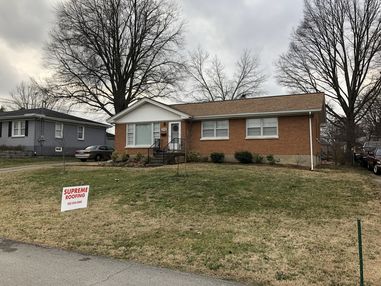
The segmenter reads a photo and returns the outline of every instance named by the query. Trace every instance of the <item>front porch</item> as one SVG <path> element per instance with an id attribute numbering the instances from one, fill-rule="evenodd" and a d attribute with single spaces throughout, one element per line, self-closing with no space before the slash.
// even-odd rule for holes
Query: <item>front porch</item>
<path id="1" fill-rule="evenodd" d="M 147 166 L 158 166 L 170 164 L 174 164 L 180 162 L 185 162 L 186 150 L 186 142 L 184 138 L 172 138 L 165 146 L 161 146 L 161 139 L 156 139 L 154 144 L 149 148 L 147 150 Z"/>

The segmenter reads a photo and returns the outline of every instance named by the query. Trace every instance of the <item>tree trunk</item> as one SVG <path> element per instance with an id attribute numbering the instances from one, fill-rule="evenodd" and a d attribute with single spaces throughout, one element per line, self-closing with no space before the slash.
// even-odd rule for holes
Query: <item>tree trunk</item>
<path id="1" fill-rule="evenodd" d="M 346 145 L 345 160 L 348 165 L 352 164 L 353 162 L 353 150 L 352 150 L 355 145 L 356 141 L 356 125 L 353 116 L 348 116 L 346 120 L 346 128 L 345 132 L 346 136 Z"/>

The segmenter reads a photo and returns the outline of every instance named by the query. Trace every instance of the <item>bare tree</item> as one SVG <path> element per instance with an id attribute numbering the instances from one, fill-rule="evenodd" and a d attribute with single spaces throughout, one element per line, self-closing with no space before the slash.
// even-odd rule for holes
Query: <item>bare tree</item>
<path id="1" fill-rule="evenodd" d="M 28 81 L 23 81 L 18 84 L 10 93 L 10 99 L 8 100 L 8 104 L 10 108 L 15 110 L 20 109 L 29 109 L 42 108 L 42 107 L 55 110 L 66 110 L 69 108 L 64 108 L 65 104 L 58 99 L 53 97 L 50 93 L 49 89 L 44 86 L 31 77 Z"/>
<path id="2" fill-rule="evenodd" d="M 365 132 L 369 140 L 373 138 L 381 139 L 381 96 L 379 96 L 369 109 L 369 110 L 366 114 L 362 120 L 360 125 Z"/>
<path id="3" fill-rule="evenodd" d="M 381 40 L 381 5 L 379 0 L 305 0 L 304 19 L 293 34 L 291 43 L 288 52 L 281 56 L 278 64 L 279 72 L 278 77 L 281 84 L 298 91 L 307 92 L 325 91 L 328 100 L 327 111 L 332 118 L 332 123 L 342 122 L 345 129 L 345 140 L 348 151 L 354 146 L 356 138 L 356 126 L 363 118 L 381 90 L 380 64 Z M 350 152 L 347 152 L 348 161 L 351 157 Z"/>
<path id="4" fill-rule="evenodd" d="M 181 70 L 182 66 L 178 52 L 183 40 L 182 32 L 183 26 L 179 19 L 176 7 L 170 0 L 89 0 L 85 1 L 69 0 L 60 4 L 57 10 L 58 19 L 56 26 L 51 33 L 51 39 L 48 45 L 48 61 L 56 70 L 56 78 L 60 91 L 59 96 L 69 98 L 105 112 L 110 116 L 123 110 L 131 103 L 142 97 L 160 97 L 168 96 L 175 92 L 178 83 L 182 75 Z"/>
<path id="5" fill-rule="evenodd" d="M 216 56 L 211 59 L 209 54 L 200 48 L 199 48 L 194 52 L 190 54 L 190 62 L 188 66 L 188 74 L 189 74 L 193 84 L 193 90 L 192 94 L 195 99 L 199 101 L 218 101 L 231 100 L 254 96 L 259 92 L 261 87 L 264 82 L 266 77 L 259 67 L 259 60 L 248 51 L 244 52 L 236 64 L 236 70 L 232 78 L 229 78 L 221 61 Z"/>
<path id="6" fill-rule="evenodd" d="M 334 125 L 332 122 L 328 122 L 325 127 L 321 131 L 321 135 L 322 143 L 325 143 L 322 147 L 322 153 L 323 157 L 325 157 L 327 161 L 333 160 L 336 165 L 343 163 L 345 163 L 344 144 L 345 137 L 343 131 L 342 120 L 335 120 Z"/>

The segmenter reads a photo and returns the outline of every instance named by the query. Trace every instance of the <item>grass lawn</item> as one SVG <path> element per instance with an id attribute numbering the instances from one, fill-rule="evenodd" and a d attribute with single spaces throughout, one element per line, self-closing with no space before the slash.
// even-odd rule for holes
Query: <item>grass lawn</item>
<path id="1" fill-rule="evenodd" d="M 0 158 L 0 168 L 16 167 L 21 166 L 34 164 L 55 163 L 55 162 L 59 163 L 63 161 L 63 157 L 24 157 L 22 158 Z M 73 157 L 66 157 L 65 160 L 68 161 L 73 161 L 76 159 Z M 79 161 L 78 159 L 75 161 Z"/>
<path id="2" fill-rule="evenodd" d="M 362 216 L 363 222 L 366 285 L 381 285 L 381 205 L 380 187 L 374 184 L 369 172 L 348 170 L 319 170 L 315 172 L 277 167 L 232 165 L 191 164 L 180 167 L 180 175 L 176 176 L 176 165 L 151 169 L 91 168 L 70 167 L 67 175 L 62 175 L 60 169 L 29 172 L 22 176 L 14 174 L 0 174 L 0 237 L 35 243 L 93 254 L 135 260 L 140 262 L 247 282 L 254 285 L 356 285 L 358 281 L 358 270 L 356 218 Z M 90 183 L 89 209 L 60 213 L 61 187 Z"/>

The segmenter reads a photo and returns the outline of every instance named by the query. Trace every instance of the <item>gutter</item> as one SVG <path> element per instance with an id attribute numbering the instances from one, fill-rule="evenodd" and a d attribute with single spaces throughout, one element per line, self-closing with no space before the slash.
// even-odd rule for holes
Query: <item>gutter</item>
<path id="1" fill-rule="evenodd" d="M 313 147 L 312 130 L 312 114 L 313 113 L 309 112 L 309 136 L 310 152 L 310 157 L 311 171 L 314 171 L 314 164 L 313 151 Z"/>
<path id="2" fill-rule="evenodd" d="M 243 118 L 253 116 L 266 116 L 291 115 L 295 115 L 310 114 L 314 112 L 321 112 L 321 109 L 312 109 L 308 110 L 301 110 L 287 111 L 267 112 L 248 113 L 228 114 L 214 115 L 198 116 L 194 116 L 193 119 L 196 120 L 210 119 L 227 118 Z"/>

